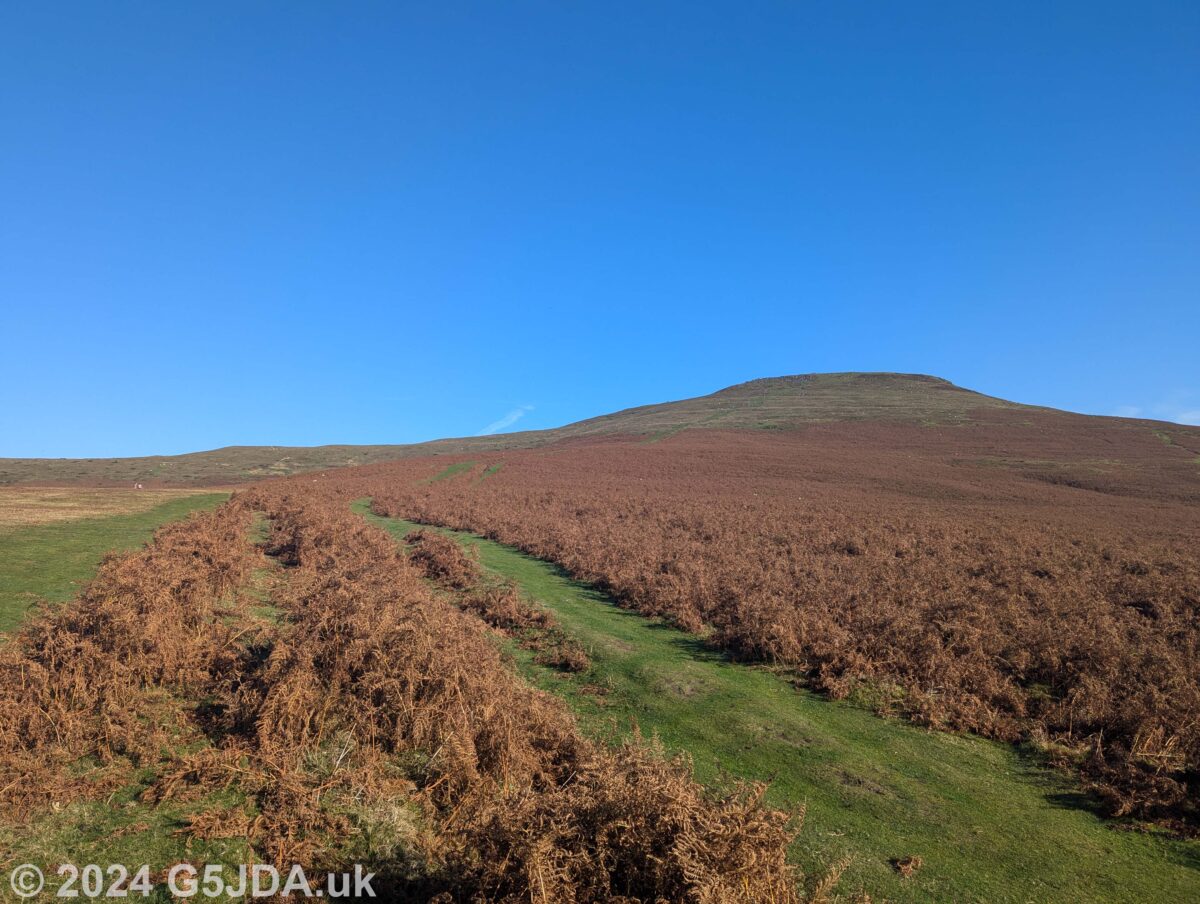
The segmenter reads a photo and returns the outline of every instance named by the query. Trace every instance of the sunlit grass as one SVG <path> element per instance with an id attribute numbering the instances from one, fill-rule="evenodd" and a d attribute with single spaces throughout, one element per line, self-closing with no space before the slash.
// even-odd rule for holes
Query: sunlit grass
<path id="1" fill-rule="evenodd" d="M 110 551 L 134 548 L 150 539 L 156 527 L 195 511 L 214 508 L 228 497 L 227 493 L 189 493 L 172 498 L 146 510 L 104 517 L 61 521 L 0 532 L 0 631 L 10 631 L 18 625 L 31 605 L 40 600 L 60 602 L 73 597 L 81 584 L 91 577 L 104 554 Z"/>

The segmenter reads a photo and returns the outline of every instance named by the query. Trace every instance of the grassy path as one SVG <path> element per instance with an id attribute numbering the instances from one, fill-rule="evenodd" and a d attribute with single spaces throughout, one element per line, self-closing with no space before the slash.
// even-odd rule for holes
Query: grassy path
<path id="1" fill-rule="evenodd" d="M 176 498 L 149 510 L 129 514 L 49 523 L 0 533 L 0 632 L 10 631 L 19 624 L 29 607 L 40 599 L 61 602 L 73 597 L 81 584 L 92 576 L 104 554 L 110 551 L 134 548 L 150 539 L 155 529 L 165 523 L 182 518 L 193 511 L 213 508 L 228 498 L 229 493 L 206 493 Z"/>
<path id="2" fill-rule="evenodd" d="M 587 732 L 603 737 L 636 721 L 644 733 L 657 733 L 669 750 L 689 752 L 701 781 L 718 784 L 727 774 L 746 779 L 772 779 L 769 802 L 785 808 L 808 807 L 805 824 L 792 855 L 809 872 L 849 854 L 855 858 L 840 888 L 865 888 L 873 897 L 895 901 L 1078 902 L 1188 902 L 1200 900 L 1200 844 L 1112 829 L 1090 812 L 1068 781 L 1035 766 L 1012 748 L 979 739 L 929 732 L 796 689 L 769 671 L 730 663 L 691 636 L 619 608 L 598 591 L 572 580 L 556 567 L 499 544 L 457 532 L 454 537 L 477 550 L 485 567 L 516 580 L 529 596 L 555 612 L 566 630 L 583 643 L 594 661 L 592 671 L 572 679 L 534 665 L 525 652 L 512 650 L 528 679 L 568 700 Z M 924 863 L 914 878 L 902 880 L 890 865 L 891 858 L 919 855 Z M 359 502 L 355 509 L 399 537 L 417 525 L 374 516 Z M 608 688 L 603 697 L 583 690 L 588 683 Z"/>

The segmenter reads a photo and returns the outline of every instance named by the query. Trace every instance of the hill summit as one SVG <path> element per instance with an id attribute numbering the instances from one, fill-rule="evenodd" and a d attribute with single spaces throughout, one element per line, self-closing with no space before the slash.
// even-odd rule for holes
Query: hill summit
<path id="1" fill-rule="evenodd" d="M 555 431 L 565 436 L 588 435 L 594 433 L 650 433 L 692 428 L 776 429 L 808 423 L 840 421 L 880 420 L 925 423 L 960 423 L 978 418 L 989 409 L 1019 409 L 1027 407 L 961 388 L 942 378 L 920 374 L 850 372 L 796 375 L 762 378 L 731 386 L 708 395 L 680 401 L 637 407 L 571 424 Z"/>

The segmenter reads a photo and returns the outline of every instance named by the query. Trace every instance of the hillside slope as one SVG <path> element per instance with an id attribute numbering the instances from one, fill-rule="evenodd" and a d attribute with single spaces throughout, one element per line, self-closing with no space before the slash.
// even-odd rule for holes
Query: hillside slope
<path id="1" fill-rule="evenodd" d="M 53 459 L 0 458 L 0 485 L 36 484 L 163 485 L 215 486 L 410 457 L 445 454 L 487 455 L 507 450 L 534 448 L 562 441 L 616 435 L 636 435 L 656 439 L 685 430 L 702 429 L 788 430 L 816 424 L 877 422 L 894 425 L 1000 427 L 1022 426 L 1081 436 L 1098 429 L 1147 435 L 1161 427 L 1164 456 L 1200 455 L 1200 429 L 1115 418 L 1091 417 L 1015 403 L 971 391 L 934 376 L 884 373 L 832 373 L 766 378 L 739 384 L 702 397 L 631 408 L 552 429 L 400 445 L 334 445 L 313 447 L 235 446 L 182 455 L 127 458 Z"/>
<path id="2" fill-rule="evenodd" d="M 658 438 L 608 437 L 470 458 L 416 458 L 295 479 L 294 491 L 337 491 L 345 501 L 371 497 L 376 514 L 470 531 L 558 565 L 576 578 L 602 587 L 628 608 L 670 620 L 731 657 L 792 667 L 813 687 L 837 698 L 864 692 L 885 710 L 895 708 L 921 724 L 1043 746 L 1080 774 L 1113 814 L 1200 828 L 1200 619 L 1200 461 L 1184 444 L 1195 440 L 1149 424 L 1037 411 L 995 409 L 969 424 L 929 425 L 862 420 L 811 424 L 796 430 L 697 429 Z"/>

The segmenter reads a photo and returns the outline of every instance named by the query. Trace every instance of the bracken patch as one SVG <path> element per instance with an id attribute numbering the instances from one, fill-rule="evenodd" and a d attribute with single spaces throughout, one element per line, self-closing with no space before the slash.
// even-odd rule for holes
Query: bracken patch
<path id="1" fill-rule="evenodd" d="M 483 483 L 466 478 L 422 484 L 431 464 L 412 460 L 342 472 L 336 484 L 344 498 L 371 495 L 375 512 L 480 533 L 562 566 L 574 577 L 600 585 L 625 605 L 700 634 L 738 659 L 784 664 L 835 698 L 869 685 L 893 687 L 887 707 L 934 728 L 972 731 L 1008 742 L 1045 739 L 1117 817 L 1155 820 L 1189 833 L 1200 821 L 1200 532 L 1195 503 L 1200 476 L 1172 459 L 1160 467 L 1154 437 L 1114 429 L 1102 439 L 1114 460 L 1103 492 L 1046 484 L 1020 465 L 1000 466 L 984 455 L 998 443 L 1057 459 L 1066 473 L 1096 469 L 1071 462 L 1084 448 L 1046 449 L 1047 436 L 1016 425 L 995 432 L 870 425 L 839 425 L 791 434 L 687 433 L 650 445 L 618 438 L 506 454 L 503 468 Z"/>
<path id="2" fill-rule="evenodd" d="M 583 739 L 562 703 L 525 685 L 505 663 L 483 620 L 430 586 L 386 534 L 351 515 L 332 493 L 296 495 L 277 485 L 240 494 L 217 512 L 165 530 L 142 552 L 109 560 L 76 602 L 42 615 L 0 653 L 0 767 L 8 803 L 27 813 L 81 792 L 66 779 L 67 767 L 92 760 L 152 768 L 154 776 L 143 800 L 194 806 L 180 834 L 200 839 L 245 837 L 264 860 L 328 870 L 365 859 L 392 900 L 797 902 L 799 878 L 784 858 L 796 827 L 787 815 L 763 807 L 757 785 L 714 797 L 694 782 L 687 760 L 666 758 L 656 745 L 635 739 L 614 750 Z M 229 592 L 246 583 L 258 559 L 245 536 L 256 510 L 271 519 L 264 551 L 282 566 L 271 600 L 282 615 L 275 621 L 253 618 Z M 128 782 L 127 770 L 86 772 L 97 789 Z M 216 792 L 233 794 L 234 804 L 202 804 Z M 519 620 L 534 617 L 509 599 Z"/>

